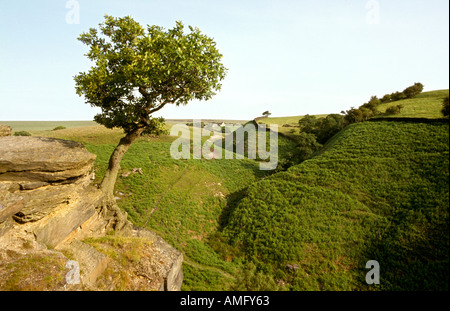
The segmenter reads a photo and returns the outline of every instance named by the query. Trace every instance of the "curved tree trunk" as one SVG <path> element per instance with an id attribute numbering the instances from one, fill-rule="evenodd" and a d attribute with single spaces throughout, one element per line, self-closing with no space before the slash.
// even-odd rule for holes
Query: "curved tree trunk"
<path id="1" fill-rule="evenodd" d="M 109 162 L 108 168 L 102 181 L 100 185 L 100 188 L 103 192 L 105 196 L 106 200 L 114 200 L 114 188 L 120 168 L 120 163 L 124 155 L 136 138 L 138 138 L 144 129 L 138 129 L 138 130 L 131 132 L 121 139 L 119 143 L 111 155 Z"/>
<path id="2" fill-rule="evenodd" d="M 120 211 L 116 203 L 114 195 L 114 188 L 120 168 L 120 163 L 124 155 L 136 138 L 138 138 L 144 130 L 143 128 L 139 128 L 123 137 L 111 155 L 109 162 L 108 168 L 100 185 L 100 190 L 104 193 L 104 198 L 102 204 L 102 212 L 104 216 L 111 215 L 115 217 L 115 222 L 121 223 L 113 225 L 115 230 L 117 226 L 121 227 L 126 221 L 126 215 Z"/>

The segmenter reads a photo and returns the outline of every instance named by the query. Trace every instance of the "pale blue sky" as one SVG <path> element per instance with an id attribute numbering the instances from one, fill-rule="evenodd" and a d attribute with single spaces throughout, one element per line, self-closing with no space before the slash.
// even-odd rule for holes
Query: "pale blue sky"
<path id="1" fill-rule="evenodd" d="M 426 90 L 449 89 L 449 0 L 293 0 L 289 1 L 247 0 L 228 1 L 204 0 L 127 0 L 79 0 L 79 24 L 67 24 L 66 17 L 72 8 L 66 8 L 67 0 L 0 1 L 0 120 L 91 120 L 97 111 L 75 94 L 73 76 L 88 69 L 90 64 L 84 55 L 88 48 L 77 40 L 78 35 L 102 22 L 105 13 L 116 17 L 130 15 L 142 24 L 160 25 L 170 29 L 178 19 L 185 24 L 199 27 L 203 32 L 216 40 L 225 65 L 229 70 L 221 92 L 208 102 L 193 102 L 184 107 L 166 107 L 157 115 L 169 118 L 199 118 L 252 119 L 268 109 L 275 116 L 335 113 L 363 104 L 373 95 L 381 96 L 394 91 L 400 91 L 416 82 L 422 82 Z"/>

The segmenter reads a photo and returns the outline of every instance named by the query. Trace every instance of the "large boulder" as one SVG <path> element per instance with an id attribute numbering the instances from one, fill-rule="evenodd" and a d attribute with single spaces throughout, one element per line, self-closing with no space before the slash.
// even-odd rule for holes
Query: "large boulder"
<path id="1" fill-rule="evenodd" d="M 16 136 L 0 137 L 0 183 L 9 189 L 9 192 L 22 197 L 24 202 L 20 210 L 15 209 L 14 218 L 17 222 L 24 223 L 41 219 L 56 209 L 75 202 L 84 195 L 84 190 L 90 182 L 89 173 L 92 169 L 96 156 L 86 150 L 82 144 L 72 141 L 51 138 Z M 0 198 L 0 203 L 7 197 L 3 194 Z"/>
<path id="2" fill-rule="evenodd" d="M 9 126 L 4 125 L 0 124 L 0 137 L 6 136 L 10 136 L 12 131 L 11 127 Z"/>
<path id="3" fill-rule="evenodd" d="M 87 151 L 83 145 L 77 142 L 59 139 L 28 136 L 0 137 L 0 180 L 44 181 L 45 182 L 60 182 L 65 180 L 82 176 L 89 172 L 95 159 L 95 155 Z"/>

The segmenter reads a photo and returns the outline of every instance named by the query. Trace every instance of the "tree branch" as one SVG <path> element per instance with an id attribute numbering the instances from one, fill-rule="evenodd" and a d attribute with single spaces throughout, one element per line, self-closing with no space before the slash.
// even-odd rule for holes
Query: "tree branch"
<path id="1" fill-rule="evenodd" d="M 149 114 L 151 114 L 161 109 L 167 104 L 173 104 L 180 99 L 183 95 L 183 91 L 181 91 L 177 96 L 170 100 L 169 99 L 164 101 L 154 108 L 150 110 L 149 109 Z"/>
<path id="2" fill-rule="evenodd" d="M 168 102 L 165 102 L 161 104 L 160 105 L 153 109 L 149 110 L 149 115 L 163 108 L 167 103 Z"/>
<path id="3" fill-rule="evenodd" d="M 151 102 L 151 96 L 147 93 L 143 87 L 139 87 L 138 90 L 141 95 L 148 101 L 146 102 Z"/>

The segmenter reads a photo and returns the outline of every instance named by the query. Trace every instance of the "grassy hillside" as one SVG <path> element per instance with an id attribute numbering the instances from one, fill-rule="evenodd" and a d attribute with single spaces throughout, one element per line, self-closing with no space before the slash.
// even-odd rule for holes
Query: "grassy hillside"
<path id="1" fill-rule="evenodd" d="M 228 290 L 234 284 L 241 267 L 241 260 L 233 255 L 233 249 L 216 237 L 228 212 L 242 196 L 247 186 L 273 173 L 260 170 L 258 161 L 246 159 L 240 160 L 174 160 L 170 155 L 170 145 L 177 138 L 166 135 L 158 137 L 144 136 L 136 141 L 125 155 L 121 164 L 121 171 L 115 188 L 115 192 L 119 206 L 128 213 L 130 219 L 135 225 L 147 228 L 157 233 L 185 255 L 183 290 Z M 120 129 L 110 130 L 100 126 L 79 128 L 71 128 L 55 131 L 37 131 L 32 134 L 74 140 L 83 143 L 87 149 L 98 156 L 95 163 L 96 183 L 100 181 L 106 169 L 109 157 L 123 133 Z M 294 146 L 290 140 L 279 137 L 280 153 L 286 152 Z M 141 168 L 144 174 L 132 173 L 125 177 L 133 168 Z M 219 254 L 211 245 L 218 246 L 221 250 Z M 209 137 L 201 137 L 204 142 Z"/>
<path id="2" fill-rule="evenodd" d="M 369 290 L 373 289 L 392 290 L 448 290 L 449 212 L 449 125 L 444 123 L 432 124 L 421 124 L 380 121 L 354 124 L 340 132 L 326 151 L 311 159 L 251 185 L 246 196 L 232 212 L 223 232 L 237 248 L 265 274 L 286 288 L 296 290 Z M 365 263 L 369 260 L 377 260 L 381 267 L 381 285 L 376 287 L 365 284 Z M 298 265 L 298 270 L 288 269 L 287 264 Z"/>
<path id="3" fill-rule="evenodd" d="M 399 114 L 389 116 L 392 117 L 423 118 L 441 118 L 442 116 L 441 112 L 442 106 L 442 102 L 445 97 L 449 95 L 449 89 L 445 90 L 439 90 L 421 93 L 413 98 L 397 101 L 390 103 L 382 104 L 378 106 L 378 110 L 383 113 L 385 112 L 387 108 L 401 104 L 404 106 Z"/>
<path id="4" fill-rule="evenodd" d="M 442 116 L 441 112 L 443 99 L 450 94 L 448 88 L 443 90 L 424 92 L 411 99 L 400 100 L 389 103 L 382 104 L 377 107 L 378 110 L 381 114 L 375 117 L 417 118 L 441 118 Z M 258 122 L 268 124 L 278 124 L 278 131 L 288 137 L 294 138 L 299 134 L 298 121 L 305 116 L 290 116 L 288 117 L 271 117 L 258 120 Z M 385 111 L 390 107 L 395 106 L 400 104 L 403 106 L 400 113 L 395 115 L 384 115 Z M 314 115 L 318 118 L 326 117 L 328 115 Z"/>

